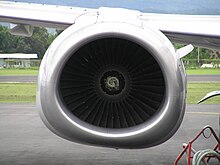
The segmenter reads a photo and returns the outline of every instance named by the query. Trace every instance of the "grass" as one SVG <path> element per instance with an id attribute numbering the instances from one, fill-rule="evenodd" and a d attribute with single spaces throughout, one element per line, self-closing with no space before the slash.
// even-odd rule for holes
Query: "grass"
<path id="1" fill-rule="evenodd" d="M 209 92 L 215 91 L 216 90 L 220 90 L 220 83 L 216 82 L 218 83 L 188 83 L 188 88 L 187 86 L 188 90 L 187 99 L 187 104 L 195 104 Z M 219 104 L 220 102 L 220 96 L 216 96 L 218 97 L 215 97 L 205 101 L 204 103 L 207 104 Z"/>
<path id="2" fill-rule="evenodd" d="M 35 102 L 36 94 L 36 84 L 34 83 L 0 83 L 0 102 L 30 102 L 34 103 Z M 220 83 L 189 83 L 188 86 L 187 103 L 190 104 L 196 104 L 200 99 L 206 95 L 206 93 L 217 90 L 220 90 Z M 219 104 L 220 102 L 220 96 L 211 99 L 204 102 L 206 104 Z"/>
<path id="3" fill-rule="evenodd" d="M 220 68 L 210 69 L 202 69 L 196 68 L 198 69 L 186 69 L 186 73 L 189 75 L 194 75 L 192 74 L 197 75 L 201 75 L 204 74 L 202 75 L 208 74 L 212 74 L 212 75 L 216 74 L 220 74 Z"/>
<path id="4" fill-rule="evenodd" d="M 29 69 L 0 69 L 0 76 L 18 76 L 16 75 L 21 76 L 28 75 L 33 76 L 38 75 L 38 68 L 33 68 Z"/>
<path id="5" fill-rule="evenodd" d="M 0 83 L 0 102 L 35 102 L 36 94 L 36 84 L 34 83 Z"/>

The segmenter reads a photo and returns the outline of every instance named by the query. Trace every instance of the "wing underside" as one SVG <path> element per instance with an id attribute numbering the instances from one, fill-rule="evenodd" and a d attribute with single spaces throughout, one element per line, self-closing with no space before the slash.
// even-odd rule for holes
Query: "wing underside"
<path id="1" fill-rule="evenodd" d="M 173 42 L 178 43 L 189 44 L 193 44 L 197 46 L 215 49 L 219 50 L 220 40 L 220 16 L 216 15 L 215 16 L 197 15 L 180 15 L 158 14 L 153 14 L 137 12 L 138 14 L 138 18 L 144 25 L 151 26 L 161 31 Z M 72 7 L 36 4 L 23 3 L 2 1 L 0 4 L 0 22 L 5 22 L 33 27 L 37 26 L 42 27 L 46 27 L 60 29 L 65 29 L 76 22 L 77 18 L 83 15 L 90 19 L 90 17 L 99 16 L 99 9 L 93 9 Z"/>

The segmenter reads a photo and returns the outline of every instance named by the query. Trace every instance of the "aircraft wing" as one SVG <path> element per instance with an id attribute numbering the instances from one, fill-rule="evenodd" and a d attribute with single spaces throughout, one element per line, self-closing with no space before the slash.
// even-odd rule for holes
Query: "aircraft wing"
<path id="1" fill-rule="evenodd" d="M 97 10 L 82 8 L 71 7 L 63 6 L 56 6 L 52 5 L 36 4 L 22 3 L 3 1 L 1 2 L 0 3 L 0 21 L 4 22 L 8 22 L 18 24 L 22 24 L 36 26 L 46 27 L 53 28 L 64 29 L 73 24 L 74 24 L 75 20 L 78 17 L 86 13 L 91 13 L 97 11 Z"/>
<path id="2" fill-rule="evenodd" d="M 215 49 L 219 49 L 220 41 L 220 15 L 184 15 L 162 14 L 153 14 L 137 12 L 140 21 L 147 25 L 155 27 L 161 31 L 173 42 L 188 44 L 193 44 L 197 46 L 210 48 Z M 7 22 L 16 24 L 36 26 L 55 28 L 60 29 L 64 29 L 75 23 L 78 18 L 83 15 L 90 19 L 91 16 L 98 15 L 100 9 L 94 9 L 71 7 L 40 4 L 35 4 L 12 2 L 2 1 L 0 4 L 0 22 Z"/>

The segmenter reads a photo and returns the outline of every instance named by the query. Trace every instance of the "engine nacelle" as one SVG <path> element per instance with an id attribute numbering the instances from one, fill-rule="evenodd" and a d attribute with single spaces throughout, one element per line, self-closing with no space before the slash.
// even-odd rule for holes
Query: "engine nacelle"
<path id="1" fill-rule="evenodd" d="M 118 23 L 106 22 L 89 25 L 76 30 L 74 25 L 66 30 L 54 41 L 47 51 L 41 65 L 38 82 L 37 101 L 42 119 L 48 128 L 57 135 L 68 140 L 78 143 L 116 148 L 144 148 L 154 146 L 162 143 L 169 139 L 178 129 L 182 121 L 185 110 L 186 85 L 184 69 L 180 60 L 177 59 L 175 50 L 173 46 L 170 42 L 159 30 L 155 30 L 149 27 L 141 27 L 125 23 Z"/>

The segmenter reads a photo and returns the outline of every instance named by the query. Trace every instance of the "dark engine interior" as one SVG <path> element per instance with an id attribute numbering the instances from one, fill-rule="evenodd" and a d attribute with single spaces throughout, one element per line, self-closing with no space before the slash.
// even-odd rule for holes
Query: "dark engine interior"
<path id="1" fill-rule="evenodd" d="M 73 53 L 71 57 L 66 63 L 62 70 L 58 87 L 61 99 L 68 110 L 74 115 L 83 121 L 92 125 L 100 127 L 117 129 L 135 126 L 145 122 L 161 109 L 160 108 L 163 103 L 165 95 L 165 80 L 161 69 L 158 63 L 152 55 L 144 48 L 138 44 L 129 40 L 113 37 L 115 38 L 103 38 L 92 41 L 86 44 Z"/>

